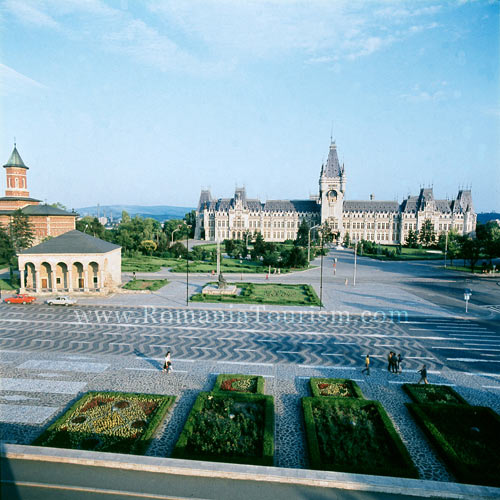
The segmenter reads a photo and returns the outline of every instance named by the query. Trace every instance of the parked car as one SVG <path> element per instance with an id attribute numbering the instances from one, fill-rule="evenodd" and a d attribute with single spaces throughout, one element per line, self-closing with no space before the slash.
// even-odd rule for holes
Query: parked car
<path id="1" fill-rule="evenodd" d="M 4 302 L 10 304 L 20 303 L 25 304 L 29 304 L 33 303 L 36 299 L 35 297 L 27 295 L 28 294 L 17 294 L 15 295 L 4 299 Z"/>
<path id="2" fill-rule="evenodd" d="M 54 298 L 46 300 L 46 304 L 51 305 L 63 305 L 65 306 L 74 305 L 77 301 L 66 296 L 59 296 Z"/>

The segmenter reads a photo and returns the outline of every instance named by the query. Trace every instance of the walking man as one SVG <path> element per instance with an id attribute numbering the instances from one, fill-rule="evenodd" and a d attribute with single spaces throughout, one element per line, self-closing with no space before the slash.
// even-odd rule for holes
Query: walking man
<path id="1" fill-rule="evenodd" d="M 424 384 L 428 384 L 427 375 L 427 371 L 425 363 L 420 370 L 418 372 L 421 376 L 420 380 L 418 382 L 419 385 L 422 382 L 424 382 Z"/>
<path id="2" fill-rule="evenodd" d="M 362 373 L 366 372 L 369 377 L 370 373 L 370 358 L 369 354 L 367 354 L 365 360 L 365 368 L 361 371 Z"/>
<path id="3" fill-rule="evenodd" d="M 393 360 L 393 353 L 394 352 L 390 351 L 388 357 L 388 368 L 387 368 L 389 372 L 391 372 Z"/>
<path id="4" fill-rule="evenodd" d="M 172 367 L 171 359 L 171 355 L 170 351 L 167 351 L 164 361 L 163 370 L 161 370 L 167 373 L 168 373 L 172 370 L 171 365 Z"/>
<path id="5" fill-rule="evenodd" d="M 398 373 L 402 373 L 402 357 L 400 353 L 397 356 L 397 371 Z"/>

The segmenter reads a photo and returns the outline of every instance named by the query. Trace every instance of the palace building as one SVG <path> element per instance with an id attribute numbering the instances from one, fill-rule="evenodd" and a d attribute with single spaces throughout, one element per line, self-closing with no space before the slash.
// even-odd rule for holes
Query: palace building
<path id="1" fill-rule="evenodd" d="M 6 173 L 6 185 L 5 196 L 0 198 L 0 223 L 4 228 L 8 226 L 15 211 L 19 209 L 28 216 L 35 237 L 34 244 L 38 243 L 49 236 L 54 237 L 75 229 L 76 213 L 59 209 L 46 204 L 41 204 L 41 201 L 30 197 L 27 185 L 27 172 L 29 168 L 25 165 L 15 145 L 7 164 L 3 165 Z"/>
<path id="2" fill-rule="evenodd" d="M 196 228 L 195 237 L 210 241 L 221 241 L 225 239 L 243 239 L 249 234 L 261 233 L 266 241 L 279 242 L 295 238 L 301 221 L 305 219 L 310 226 L 327 223 L 341 240 L 347 233 L 351 240 L 367 240 L 382 244 L 405 244 L 410 229 L 418 232 L 426 220 L 431 220 L 437 235 L 454 228 L 460 235 L 475 232 L 476 218 L 470 190 L 460 190 L 455 200 L 435 200 L 432 188 L 422 188 L 417 196 L 409 196 L 400 203 L 396 201 L 378 201 L 372 196 L 366 201 L 345 200 L 346 176 L 344 166 L 339 163 L 336 143 L 331 141 L 327 162 L 321 166 L 319 182 L 319 194 L 308 200 L 269 200 L 263 203 L 259 200 L 247 198 L 245 188 L 237 188 L 233 198 L 213 199 L 209 190 L 202 190 L 196 214 Z"/>

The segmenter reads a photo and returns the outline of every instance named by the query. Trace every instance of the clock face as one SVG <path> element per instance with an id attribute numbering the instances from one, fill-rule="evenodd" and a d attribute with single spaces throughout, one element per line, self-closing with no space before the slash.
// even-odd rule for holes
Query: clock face
<path id="1" fill-rule="evenodd" d="M 330 202 L 332 202 L 336 201 L 338 196 L 337 191 L 333 190 L 330 190 L 327 195 Z"/>

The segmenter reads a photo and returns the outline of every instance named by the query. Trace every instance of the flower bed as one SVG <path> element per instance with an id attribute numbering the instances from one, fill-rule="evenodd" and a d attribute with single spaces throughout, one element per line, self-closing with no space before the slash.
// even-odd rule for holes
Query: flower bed
<path id="1" fill-rule="evenodd" d="M 456 404 L 468 404 L 467 401 L 449 386 L 429 384 L 424 385 L 416 384 L 403 384 L 403 389 L 415 403 L 436 403 L 443 404 L 441 403 Z"/>
<path id="2" fill-rule="evenodd" d="M 318 397 L 325 396 L 329 397 L 352 398 L 364 399 L 363 395 L 359 386 L 353 381 L 349 379 L 325 378 L 310 378 L 310 385 L 313 396 Z"/>
<path id="3" fill-rule="evenodd" d="M 274 445 L 274 406 L 272 396 L 234 392 L 230 394 L 201 392 L 195 402 L 186 423 L 173 452 L 172 457 L 177 458 L 214 461 L 260 465 L 273 465 Z"/>
<path id="4" fill-rule="evenodd" d="M 238 392 L 256 394 L 264 394 L 264 378 L 260 376 L 237 374 L 219 374 L 216 380 L 213 391 L 218 392 Z"/>
<path id="5" fill-rule="evenodd" d="M 114 392 L 89 392 L 82 397 L 41 435 L 34 441 L 33 445 L 107 452 L 141 454 L 145 452 L 155 430 L 175 400 L 174 396 L 151 395 Z"/>
<path id="6" fill-rule="evenodd" d="M 302 399 L 311 469 L 405 477 L 418 477 L 417 471 L 405 447 L 380 402 L 350 398 L 308 397 Z"/>
<path id="7" fill-rule="evenodd" d="M 500 448 L 499 444 L 500 426 L 500 416 L 490 408 L 466 405 L 442 404 L 423 404 L 407 403 L 406 405 L 417 422 L 427 435 L 459 481 L 464 483 L 479 484 L 500 487 Z"/>

